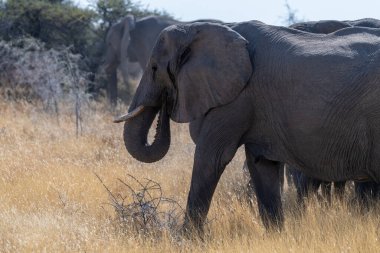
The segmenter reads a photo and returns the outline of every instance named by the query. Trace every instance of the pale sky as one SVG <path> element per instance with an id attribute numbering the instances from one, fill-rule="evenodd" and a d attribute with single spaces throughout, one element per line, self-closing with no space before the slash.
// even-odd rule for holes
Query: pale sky
<path id="1" fill-rule="evenodd" d="M 282 25 L 287 14 L 285 6 L 285 0 L 189 0 L 140 0 L 141 3 L 147 5 L 151 8 L 164 9 L 174 16 L 174 17 L 183 21 L 188 21 L 201 18 L 218 19 L 228 22 L 232 22 L 245 21 L 254 19 L 259 20 L 268 24 Z M 345 20 L 350 20 L 370 17 L 380 19 L 380 0 L 316 0 L 312 1 L 308 0 L 287 0 L 292 9 L 296 10 L 296 17 L 306 20 L 324 20 L 328 19 Z M 82 5 L 88 5 L 93 0 L 74 0 Z"/>

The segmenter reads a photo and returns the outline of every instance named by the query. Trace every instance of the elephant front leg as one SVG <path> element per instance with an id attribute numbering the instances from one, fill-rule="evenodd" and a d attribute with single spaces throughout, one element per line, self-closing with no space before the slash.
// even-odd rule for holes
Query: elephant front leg
<path id="1" fill-rule="evenodd" d="M 283 163 L 268 160 L 262 157 L 256 158 L 251 154 L 249 152 L 246 147 L 247 162 L 251 177 L 251 179 L 254 183 L 259 210 L 264 226 L 268 229 L 275 229 L 282 230 L 284 220 L 281 199 L 281 186 L 280 177 L 281 167 L 283 167 Z"/>
<path id="2" fill-rule="evenodd" d="M 213 164 L 208 160 L 209 158 L 204 157 L 195 158 L 195 164 L 193 169 L 193 173 L 191 181 L 190 191 L 188 197 L 185 220 L 184 227 L 187 230 L 195 230 L 201 233 L 203 232 L 203 227 L 211 202 L 211 200 L 218 182 L 223 171 L 225 166 L 220 165 L 218 166 Z"/>
<path id="3" fill-rule="evenodd" d="M 222 149 L 222 152 L 218 152 L 215 145 L 210 145 L 206 148 L 202 148 L 197 145 L 194 163 L 190 189 L 188 197 L 185 220 L 184 227 L 185 231 L 191 231 L 195 230 L 196 232 L 203 233 L 203 226 L 205 222 L 207 214 L 209 210 L 212 198 L 218 182 L 226 166 L 232 159 L 238 147 L 237 143 L 234 147 L 229 146 Z"/>

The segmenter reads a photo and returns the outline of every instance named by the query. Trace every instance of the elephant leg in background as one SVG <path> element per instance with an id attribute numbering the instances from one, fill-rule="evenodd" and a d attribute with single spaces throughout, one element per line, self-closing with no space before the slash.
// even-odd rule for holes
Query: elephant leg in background
<path id="1" fill-rule="evenodd" d="M 324 181 L 320 181 L 320 185 L 322 194 L 322 197 L 330 203 L 331 201 L 331 194 L 332 186 L 332 182 Z M 317 187 L 316 192 L 318 189 Z"/>
<path id="2" fill-rule="evenodd" d="M 378 200 L 379 198 L 379 184 L 378 184 L 374 182 L 355 182 L 355 193 L 356 197 L 361 204 L 363 204 L 363 207 L 368 208 L 370 204 L 371 201 Z"/>
<path id="3" fill-rule="evenodd" d="M 129 104 L 130 103 L 133 96 L 133 94 L 131 84 L 129 78 L 130 74 L 129 76 L 130 63 L 126 60 L 124 60 L 124 61 L 120 63 L 119 68 L 118 68 L 120 72 L 122 77 L 125 90 L 125 99 L 127 104 Z"/>
<path id="4" fill-rule="evenodd" d="M 292 171 L 289 166 L 288 164 L 284 164 L 284 176 L 286 179 L 288 187 L 292 186 L 290 185 L 295 185 L 293 178 Z"/>
<path id="5" fill-rule="evenodd" d="M 294 181 L 297 193 L 297 198 L 299 203 L 303 206 L 305 198 L 308 198 L 310 193 L 316 193 L 322 181 L 306 176 L 305 174 L 301 172 L 296 169 L 292 168 L 293 179 Z"/>
<path id="6" fill-rule="evenodd" d="M 271 161 L 264 158 L 263 157 L 255 158 L 249 150 L 249 146 L 246 145 L 246 154 L 248 167 L 255 190 L 259 210 L 264 226 L 268 229 L 273 228 L 282 229 L 284 220 L 281 199 L 281 189 L 280 176 L 281 166 L 283 169 L 283 163 Z"/>
<path id="7" fill-rule="evenodd" d="M 108 84 L 107 85 L 107 96 L 110 103 L 113 108 L 116 106 L 118 93 L 117 90 L 117 63 L 113 62 L 106 66 L 105 70 L 106 72 Z"/>
<path id="8" fill-rule="evenodd" d="M 343 181 L 339 182 L 334 182 L 334 194 L 337 198 L 338 200 L 343 201 L 345 190 L 346 181 Z"/>
<path id="9" fill-rule="evenodd" d="M 284 176 L 285 172 L 285 166 L 283 162 L 281 166 L 280 165 L 279 173 L 280 187 L 280 191 L 281 195 L 282 195 L 284 191 L 285 175 Z"/>

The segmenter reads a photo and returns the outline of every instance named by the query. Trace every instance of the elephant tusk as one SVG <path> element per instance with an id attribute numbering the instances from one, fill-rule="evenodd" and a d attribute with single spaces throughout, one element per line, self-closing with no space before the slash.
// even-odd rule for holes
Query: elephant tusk
<path id="1" fill-rule="evenodd" d="M 132 118 L 137 116 L 144 111 L 145 107 L 142 105 L 133 110 L 133 111 L 126 114 L 122 115 L 118 117 L 113 120 L 114 123 L 119 123 L 127 121 Z"/>

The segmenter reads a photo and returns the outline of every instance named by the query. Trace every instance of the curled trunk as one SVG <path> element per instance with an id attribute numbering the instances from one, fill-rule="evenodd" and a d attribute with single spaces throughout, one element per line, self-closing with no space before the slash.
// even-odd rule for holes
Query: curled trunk
<path id="1" fill-rule="evenodd" d="M 127 150 L 134 158 L 142 162 L 150 163 L 155 162 L 163 158 L 169 150 L 170 142 L 170 122 L 164 105 L 162 108 L 149 107 L 145 108 L 143 112 L 125 123 L 124 128 L 124 142 Z M 148 144 L 147 138 L 148 136 L 149 130 L 153 122 L 155 117 L 159 111 L 159 116 L 156 129 L 156 133 L 152 144 Z"/>

